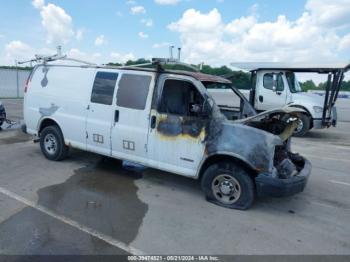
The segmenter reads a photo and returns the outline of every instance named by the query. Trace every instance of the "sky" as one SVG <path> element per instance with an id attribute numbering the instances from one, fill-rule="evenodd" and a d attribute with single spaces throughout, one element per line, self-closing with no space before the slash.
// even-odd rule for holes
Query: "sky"
<path id="1" fill-rule="evenodd" d="M 119 62 L 123 63 L 130 59 L 158 57 L 169 57 L 169 45 L 182 48 L 182 60 L 195 64 L 203 62 L 215 66 L 228 65 L 232 62 L 269 62 L 273 61 L 290 62 L 323 62 L 350 61 L 350 0 L 185 0 L 74 0 L 13 0 L 0 3 L 0 65 L 13 65 L 15 61 L 33 58 L 34 54 L 54 54 L 57 45 L 62 45 L 63 52 L 69 56 L 97 63 Z"/>

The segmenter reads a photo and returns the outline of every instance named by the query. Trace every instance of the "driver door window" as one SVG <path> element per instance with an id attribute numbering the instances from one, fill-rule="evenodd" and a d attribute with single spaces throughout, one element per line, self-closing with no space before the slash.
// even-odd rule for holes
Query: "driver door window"
<path id="1" fill-rule="evenodd" d="M 178 80 L 169 79 L 164 82 L 163 90 L 159 110 L 160 114 L 161 113 L 184 116 L 197 116 L 201 111 L 204 99 L 195 86 L 191 82 Z"/>
<path id="2" fill-rule="evenodd" d="M 273 90 L 274 80 L 274 75 L 276 80 L 277 78 L 276 85 L 276 91 L 278 91 L 280 92 L 284 90 L 283 74 L 281 73 L 276 74 L 268 73 L 264 75 L 263 81 L 263 85 L 265 89 Z"/>
<path id="3" fill-rule="evenodd" d="M 277 82 L 276 91 L 281 92 L 284 90 L 284 86 L 283 77 L 282 78 L 283 74 L 282 73 L 278 73 L 280 74 L 277 74 Z"/>

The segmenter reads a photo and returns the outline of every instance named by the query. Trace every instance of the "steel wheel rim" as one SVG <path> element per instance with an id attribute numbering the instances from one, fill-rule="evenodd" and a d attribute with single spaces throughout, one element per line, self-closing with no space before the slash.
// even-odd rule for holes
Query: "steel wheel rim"
<path id="1" fill-rule="evenodd" d="M 213 194 L 218 201 L 224 204 L 232 204 L 236 202 L 240 198 L 241 194 L 241 187 L 238 181 L 233 177 L 229 175 L 225 174 L 222 174 L 215 177 L 212 182 L 212 190 Z"/>
<path id="2" fill-rule="evenodd" d="M 303 121 L 300 119 L 298 119 L 298 123 L 297 127 L 294 132 L 296 133 L 300 132 L 303 128 L 304 124 L 303 126 Z"/>
<path id="3" fill-rule="evenodd" d="M 304 125 L 302 120 L 299 118 L 297 120 L 298 124 L 295 130 L 294 129 L 294 133 L 298 133 L 302 130 Z M 289 123 L 295 119 L 297 118 L 294 117 L 289 118 L 286 122 Z"/>
<path id="4" fill-rule="evenodd" d="M 56 137 L 52 134 L 47 134 L 44 138 L 44 147 L 47 153 L 54 155 L 56 153 L 57 149 L 57 141 Z"/>

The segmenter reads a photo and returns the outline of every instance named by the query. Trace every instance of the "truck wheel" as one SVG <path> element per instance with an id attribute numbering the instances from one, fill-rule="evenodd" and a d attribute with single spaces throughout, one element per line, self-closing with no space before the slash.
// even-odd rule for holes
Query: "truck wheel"
<path id="1" fill-rule="evenodd" d="M 243 210 L 250 208 L 254 201 L 255 193 L 254 184 L 248 173 L 242 168 L 230 162 L 221 162 L 211 165 L 204 173 L 201 182 L 202 189 L 204 192 L 208 201 L 224 207 Z"/>
<path id="2" fill-rule="evenodd" d="M 42 152 L 47 159 L 54 161 L 58 161 L 62 160 L 67 156 L 68 150 L 69 148 L 65 145 L 62 133 L 58 126 L 48 126 L 43 129 L 40 135 L 40 145 Z"/>
<path id="3" fill-rule="evenodd" d="M 298 114 L 298 125 L 294 132 L 293 131 L 293 136 L 296 137 L 303 137 L 310 129 L 310 117 L 305 114 Z M 285 117 L 281 120 L 288 122 L 289 120 L 290 119 Z"/>

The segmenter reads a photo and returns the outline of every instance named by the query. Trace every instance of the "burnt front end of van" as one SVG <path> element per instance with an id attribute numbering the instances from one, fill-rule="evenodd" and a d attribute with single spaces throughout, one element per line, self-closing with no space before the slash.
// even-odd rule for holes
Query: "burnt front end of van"
<path id="1" fill-rule="evenodd" d="M 308 181 L 311 171 L 311 165 L 309 161 L 301 155 L 291 152 L 291 137 L 297 125 L 297 120 L 287 123 L 280 120 L 284 114 L 296 115 L 298 111 L 286 109 L 280 109 L 273 112 L 260 114 L 246 119 L 235 121 L 216 121 L 209 130 L 209 135 L 207 139 L 207 151 L 210 156 L 216 152 L 226 153 L 240 159 L 240 163 L 246 163 L 245 167 L 251 170 L 255 181 L 256 190 L 257 196 L 262 196 L 283 197 L 293 195 L 303 191 Z"/>
<path id="2" fill-rule="evenodd" d="M 285 146 L 276 146 L 275 151 L 274 162 L 274 166 L 271 172 L 262 172 L 258 174 L 255 178 L 256 187 L 258 196 L 284 197 L 293 195 L 299 193 L 303 191 L 308 181 L 308 179 L 311 173 L 311 163 L 306 159 L 298 154 L 295 154 L 286 149 Z"/>
<path id="3" fill-rule="evenodd" d="M 255 178 L 256 190 L 258 196 L 263 196 L 282 197 L 294 195 L 303 191 L 308 181 L 308 179 L 311 173 L 311 163 L 304 157 L 296 153 L 291 152 L 291 142 L 293 133 L 298 124 L 297 118 L 299 111 L 289 107 L 260 114 L 260 116 L 255 116 L 244 123 L 247 125 L 256 128 L 266 133 L 273 134 L 276 138 L 273 147 L 273 155 L 269 155 L 270 166 L 268 170 L 258 170 L 258 173 Z M 295 121 L 286 123 L 287 122 L 281 120 L 286 115 L 292 117 Z"/>

